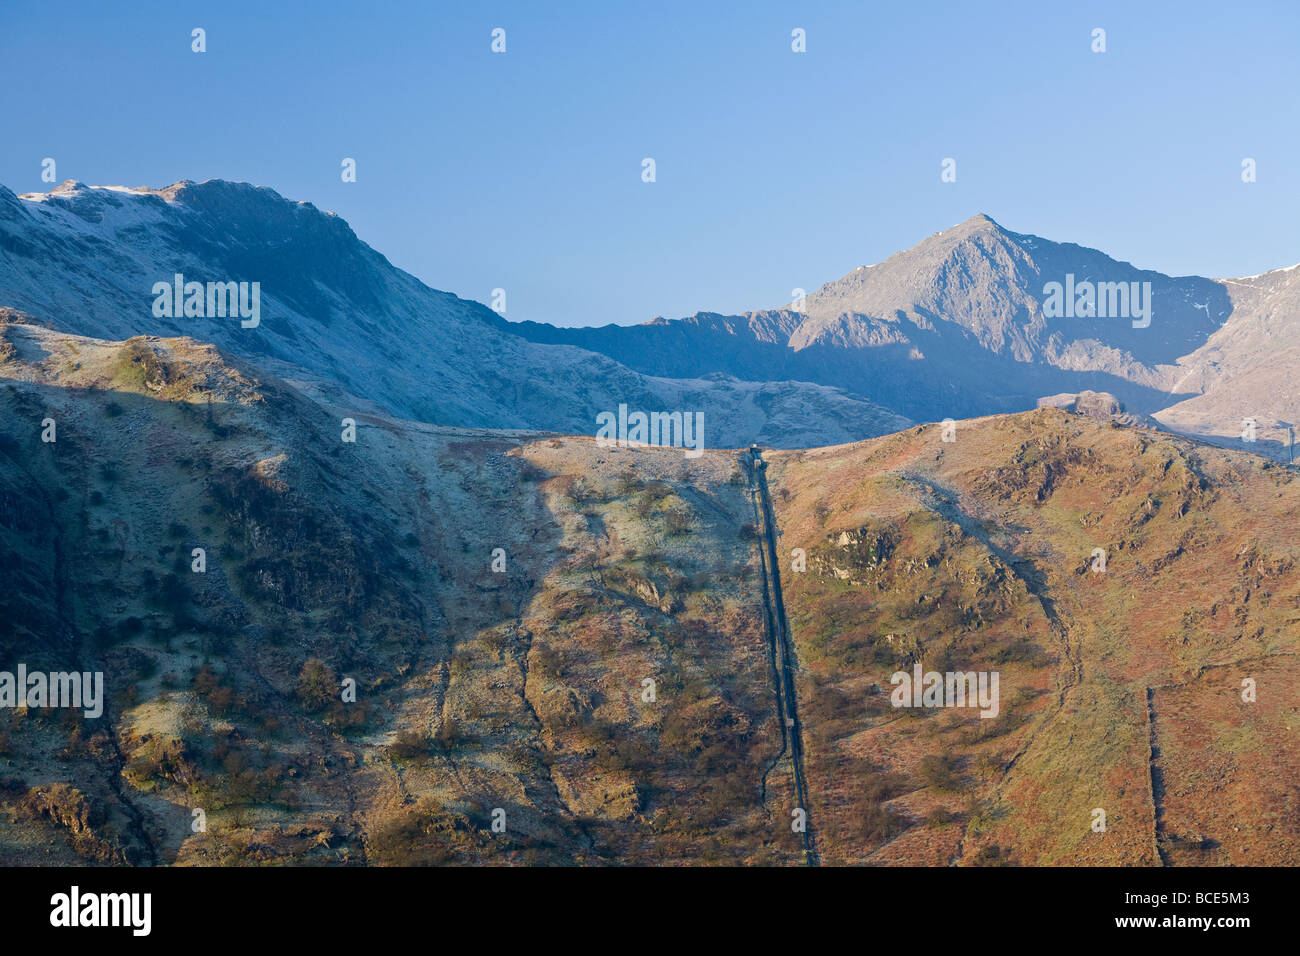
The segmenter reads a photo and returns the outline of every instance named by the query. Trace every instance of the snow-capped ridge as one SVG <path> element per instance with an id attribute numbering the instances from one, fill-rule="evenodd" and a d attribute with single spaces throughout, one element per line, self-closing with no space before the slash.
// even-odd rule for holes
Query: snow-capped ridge
<path id="1" fill-rule="evenodd" d="M 1256 279 L 1277 273 L 1281 273 L 1290 272 L 1300 268 L 1300 263 L 1285 267 L 1281 267 L 1252 275 L 1235 277 L 1235 281 L 1242 281 Z M 1225 279 L 1221 281 L 1229 282 L 1234 281 L 1234 279 Z"/>

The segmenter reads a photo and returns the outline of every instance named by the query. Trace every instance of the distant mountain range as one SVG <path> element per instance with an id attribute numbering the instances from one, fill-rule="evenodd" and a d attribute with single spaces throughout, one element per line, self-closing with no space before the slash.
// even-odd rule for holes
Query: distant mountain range
<path id="1" fill-rule="evenodd" d="M 469 427 L 516 428 L 595 434 L 597 414 L 627 404 L 631 410 L 703 411 L 708 447 L 737 447 L 755 440 L 791 448 L 812 439 L 831 444 L 887 433 L 909 422 L 859 396 L 819 384 L 741 380 L 722 374 L 665 378 L 644 374 L 599 354 L 570 346 L 537 344 L 518 334 L 484 305 L 429 288 L 359 240 L 344 221 L 307 203 L 290 202 L 269 189 L 219 181 L 179 183 L 161 190 L 89 187 L 69 181 L 50 193 L 19 197 L 0 186 L 0 307 L 12 307 L 58 330 L 114 341 L 138 335 L 185 336 L 214 345 L 340 404 L 379 410 L 410 420 Z M 198 282 L 259 281 L 261 320 L 255 328 L 243 328 L 238 317 L 158 317 L 153 310 L 155 282 L 172 283 L 175 273 Z"/>
<path id="2" fill-rule="evenodd" d="M 795 307 L 589 330 L 507 323 L 485 306 L 425 287 L 358 240 L 343 220 L 252 186 L 215 182 L 152 191 L 66 185 L 47 195 L 0 198 L 0 674 L 101 674 L 100 714 L 0 702 L 0 863 L 26 865 L 807 864 L 798 810 L 825 865 L 1294 865 L 1300 862 L 1295 701 L 1300 552 L 1288 523 L 1300 505 L 1300 471 L 1135 425 L 1156 422 L 1229 440 L 1254 415 L 1264 452 L 1272 415 L 1292 421 L 1297 270 L 1223 281 L 1144 273 L 1092 251 L 1010 233 L 981 216 L 819 290 Z M 707 454 L 607 446 L 594 439 L 596 415 L 619 407 L 704 412 Z M 895 700 L 895 674 L 998 676 L 997 712 Z M 1053 281 L 1073 291 L 1137 282 L 1141 317 L 1059 318 L 1041 296 Z M 752 457 L 729 449 L 753 440 L 793 448 Z"/>
<path id="3" fill-rule="evenodd" d="M 1300 268 L 1281 269 L 1244 279 L 1172 277 L 1115 260 L 1095 250 L 1012 232 L 980 214 L 876 265 L 861 267 L 809 294 L 803 304 L 730 316 L 704 312 L 679 320 L 658 319 L 638 326 L 565 329 L 529 322 L 513 326 L 533 341 L 576 345 L 610 356 L 638 371 L 671 377 L 721 370 L 742 378 L 803 380 L 841 387 L 917 420 L 937 420 L 1024 410 L 1053 393 L 1110 392 L 1138 415 L 1151 415 L 1166 428 L 1227 444 L 1239 444 L 1243 418 L 1257 419 L 1257 449 L 1279 452 L 1286 430 L 1277 424 L 1300 416 L 1300 395 L 1292 384 L 1300 355 L 1286 343 L 1300 343 Z M 1127 318 L 1046 317 L 1044 287 L 1070 283 L 1150 283 L 1151 321 L 1141 329 Z"/>
<path id="4" fill-rule="evenodd" d="M 111 340 L 142 334 L 192 337 L 253 361 L 303 388 L 414 420 L 449 425 L 594 433 L 596 414 L 617 408 L 704 411 L 708 445 L 732 448 L 755 440 L 787 448 L 826 445 L 884 434 L 911 423 L 1031 409 L 1044 397 L 1088 390 L 1113 394 L 1131 414 L 1207 440 L 1238 445 L 1247 419 L 1256 421 L 1254 450 L 1285 457 L 1289 423 L 1300 417 L 1295 371 L 1300 363 L 1300 267 L 1239 279 L 1172 277 L 1117 261 L 1095 250 L 1009 231 L 981 214 L 889 258 L 823 285 L 800 303 L 731 316 L 708 313 L 623 327 L 571 328 L 506 320 L 484 305 L 428 288 L 359 240 L 342 219 L 260 187 L 219 181 L 178 183 L 164 189 L 91 187 L 70 181 L 49 193 L 18 196 L 0 186 L 0 305 L 17 309 L 56 329 Z M 230 318 L 155 316 L 152 286 L 179 273 L 191 281 L 260 281 L 264 321 L 250 330 Z M 1149 325 L 1129 318 L 1049 314 L 1044 302 L 1051 282 L 1070 290 L 1095 287 L 1101 310 L 1149 304 Z"/>

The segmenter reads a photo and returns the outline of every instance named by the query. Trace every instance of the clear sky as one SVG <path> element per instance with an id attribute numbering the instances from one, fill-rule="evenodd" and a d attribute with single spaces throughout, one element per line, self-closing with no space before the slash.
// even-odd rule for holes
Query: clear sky
<path id="1" fill-rule="evenodd" d="M 1300 2 L 1060 3 L 620 3 L 244 2 L 0 0 L 0 113 L 5 118 L 0 181 L 17 192 L 43 190 L 41 160 L 54 157 L 59 181 L 160 186 L 182 179 L 243 179 L 337 212 L 372 246 L 434 287 L 486 302 L 502 286 L 509 318 L 585 325 L 771 307 L 983 211 L 1013 230 L 1096 247 L 1118 258 L 1173 274 L 1244 275 L 1300 262 Z M 941 161 L 956 159 L 957 182 L 940 182 Z M 207 53 L 190 51 L 194 27 L 206 29 Z M 344 156 L 357 160 L 356 183 L 339 178 Z M 641 182 L 644 157 L 655 158 L 657 182 Z M 806 30 L 806 54 L 790 50 L 794 28 Z M 1257 182 L 1240 181 L 1245 157 L 1257 162 Z M 506 53 L 489 48 L 496 27 L 506 29 Z M 1106 29 L 1106 53 L 1091 52 L 1096 27 Z"/>

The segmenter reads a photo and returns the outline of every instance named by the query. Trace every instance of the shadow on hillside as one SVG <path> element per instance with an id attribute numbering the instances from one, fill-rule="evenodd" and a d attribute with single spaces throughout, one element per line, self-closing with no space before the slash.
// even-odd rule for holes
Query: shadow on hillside
<path id="1" fill-rule="evenodd" d="M 309 793 L 302 748 L 332 764 L 358 766 L 363 741 L 392 729 L 399 698 L 436 692 L 410 682 L 445 665 L 457 644 L 478 632 L 513 624 L 558 554 L 554 527 L 520 529 L 533 543 L 504 581 L 490 581 L 482 529 L 487 518 L 508 526 L 526 499 L 534 515 L 547 513 L 536 484 L 523 478 L 523 463 L 504 455 L 512 442 L 483 442 L 482 460 L 470 462 L 469 441 L 430 474 L 429 494 L 421 497 L 411 473 L 384 459 L 387 435 L 343 444 L 337 418 L 270 378 L 258 388 L 269 400 L 255 404 L 174 402 L 132 392 L 0 380 L 0 563 L 7 571 L 0 606 L 7 624 L 0 646 L 0 667 L 104 673 L 104 716 L 85 720 L 52 711 L 53 746 L 69 755 L 51 764 L 47 748 L 14 731 L 12 777 L 25 784 L 63 778 L 116 819 L 136 821 L 122 838 L 136 862 L 172 862 L 192 833 L 187 802 L 303 821 L 303 807 L 322 803 Z M 179 749 L 164 759 L 153 748 L 167 738 L 154 729 L 138 740 L 142 703 L 162 706 L 177 693 L 192 696 L 228 733 L 202 721 L 181 734 Z M 318 699 L 304 694 L 302 679 L 314 658 L 333 679 L 356 678 L 357 705 L 341 704 L 337 685 Z M 457 477 L 474 505 L 458 510 L 446 490 Z M 360 822 L 348 819 L 333 841 L 360 841 Z M 411 431 L 397 441 L 435 446 L 440 439 Z M 442 608 L 453 601 L 468 613 L 452 627 Z M 107 763 L 69 741 L 107 748 Z M 55 442 L 41 441 L 42 421 L 56 422 Z M 195 548 L 205 551 L 202 574 L 193 569 Z M 148 780 L 149 797 L 122 773 Z M 216 676 L 200 682 L 193 676 L 202 664 Z"/>

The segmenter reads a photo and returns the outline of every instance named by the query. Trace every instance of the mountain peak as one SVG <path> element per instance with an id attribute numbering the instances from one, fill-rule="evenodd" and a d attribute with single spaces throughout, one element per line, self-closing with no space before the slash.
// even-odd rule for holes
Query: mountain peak
<path id="1" fill-rule="evenodd" d="M 20 198 L 35 201 L 46 201 L 52 198 L 85 201 L 109 199 L 111 194 L 145 197 L 150 195 L 172 203 L 184 198 L 197 198 L 211 200 L 219 198 L 238 199 L 254 198 L 284 203 L 291 202 L 270 187 L 254 185 L 248 182 L 219 179 L 210 179 L 200 182 L 189 179 L 183 179 L 162 187 L 114 185 L 91 185 L 69 178 L 48 192 L 32 192 L 21 194 Z M 295 205 L 310 206 L 310 203 L 300 202 Z"/>
<path id="2" fill-rule="evenodd" d="M 938 235 L 944 235 L 949 233 L 968 234 L 976 232 L 986 232 L 990 231 L 1007 232 L 1001 225 L 986 213 L 978 213 Z"/>

